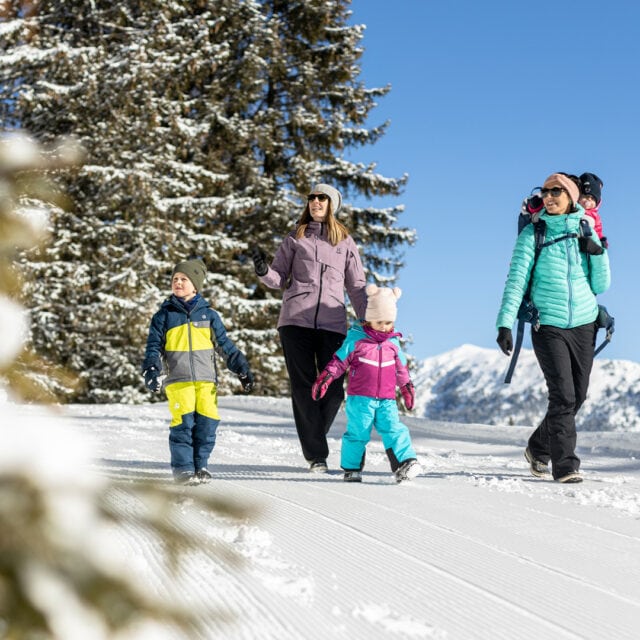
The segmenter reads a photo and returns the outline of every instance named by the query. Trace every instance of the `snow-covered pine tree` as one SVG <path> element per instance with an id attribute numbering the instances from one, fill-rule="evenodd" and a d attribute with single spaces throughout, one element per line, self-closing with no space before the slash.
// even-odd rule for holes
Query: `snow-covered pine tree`
<path id="1" fill-rule="evenodd" d="M 316 180 L 334 183 L 347 196 L 398 195 L 406 178 L 386 179 L 369 166 L 351 163 L 343 155 L 351 148 L 376 142 L 386 126 L 366 128 L 366 120 L 377 99 L 389 89 L 367 89 L 358 79 L 362 27 L 350 26 L 346 0 L 310 0 L 299 2 L 275 0 L 123 1 L 42 0 L 30 14 L 12 4 L 0 31 L 1 107 L 5 126 L 18 125 L 45 142 L 61 134 L 75 134 L 88 150 L 88 161 L 79 171 L 62 177 L 77 206 L 73 212 L 55 210 L 52 220 L 54 242 L 42 254 L 24 256 L 34 282 L 25 299 L 34 313 L 33 343 L 41 354 L 80 373 L 86 384 L 75 399 L 94 401 L 141 399 L 138 369 L 149 318 L 167 292 L 172 264 L 191 255 L 202 255 L 211 271 L 203 292 L 221 312 L 233 339 L 252 361 L 262 393 L 285 394 L 287 383 L 275 329 L 280 297 L 260 288 L 245 256 L 248 243 L 258 242 L 271 254 L 301 212 L 302 197 Z M 384 210 L 346 206 L 342 218 L 363 248 L 364 261 L 374 279 L 392 279 L 401 265 L 398 252 L 415 238 L 411 230 L 395 227 L 400 207 Z"/>
<path id="2" fill-rule="evenodd" d="M 87 162 L 78 173 L 62 177 L 76 205 L 72 212 L 57 210 L 52 215 L 54 242 L 40 255 L 27 257 L 35 282 L 26 299 L 34 313 L 33 342 L 42 354 L 79 372 L 86 384 L 78 399 L 99 401 L 130 400 L 139 398 L 139 366 L 150 316 L 168 292 L 172 265 L 190 255 L 203 255 L 213 275 L 205 291 L 223 311 L 232 309 L 234 297 L 246 298 L 250 293 L 225 265 L 243 248 L 228 232 L 232 207 L 219 207 L 228 192 L 222 159 L 210 155 L 206 143 L 212 111 L 219 99 L 227 100 L 227 91 L 215 79 L 215 69 L 227 63 L 230 46 L 219 33 L 227 18 L 204 2 L 85 2 L 73 0 L 42 2 L 33 17 L 19 15 L 4 29 L 6 55 L 2 57 L 6 118 L 43 140 L 68 132 L 79 138 L 87 150 Z"/>

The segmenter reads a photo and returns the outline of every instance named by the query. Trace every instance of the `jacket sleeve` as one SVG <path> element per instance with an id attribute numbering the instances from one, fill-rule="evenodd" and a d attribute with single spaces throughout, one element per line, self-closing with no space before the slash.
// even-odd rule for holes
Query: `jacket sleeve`
<path id="1" fill-rule="evenodd" d="M 216 311 L 212 310 L 210 312 L 212 316 L 211 325 L 212 336 L 215 340 L 214 345 L 217 353 L 224 359 L 229 370 L 238 375 L 249 373 L 250 368 L 247 359 L 228 336 L 225 328 L 219 315 Z"/>
<path id="2" fill-rule="evenodd" d="M 396 383 L 398 387 L 401 387 L 410 382 L 411 382 L 411 378 L 407 366 L 402 364 L 399 360 L 397 360 L 396 375 Z"/>
<path id="3" fill-rule="evenodd" d="M 593 293 L 597 295 L 606 291 L 610 285 L 610 268 L 608 250 L 604 249 L 603 253 L 599 255 L 593 255 L 589 256 L 590 267 L 589 268 L 589 282 Z M 600 242 L 596 237 L 593 241 Z"/>
<path id="4" fill-rule="evenodd" d="M 401 387 L 411 381 L 411 380 L 407 364 L 407 359 L 402 349 L 399 340 L 396 338 L 392 338 L 392 343 L 396 345 L 397 349 L 396 359 L 396 382 L 397 386 Z"/>
<path id="5" fill-rule="evenodd" d="M 515 322 L 520 305 L 525 294 L 533 266 L 535 253 L 534 240 L 534 230 L 533 225 L 527 225 L 519 235 L 513 251 L 507 278 L 503 292 L 501 305 L 496 322 L 496 328 L 505 327 L 510 329 Z"/>
<path id="6" fill-rule="evenodd" d="M 163 359 L 166 337 L 166 314 L 163 310 L 159 310 L 152 318 L 150 325 L 142 368 L 143 372 L 152 366 L 159 371 L 163 370 L 162 358 Z"/>
<path id="7" fill-rule="evenodd" d="M 358 319 L 364 319 L 367 304 L 366 285 L 366 280 L 364 270 L 358 249 L 356 244 L 350 236 L 349 238 L 348 253 L 346 262 L 345 281 L 345 287 L 354 310 Z"/>
<path id="8" fill-rule="evenodd" d="M 294 241 L 290 234 L 284 240 L 277 250 L 273 261 L 267 272 L 264 276 L 259 277 L 259 280 L 266 286 L 273 289 L 284 289 L 291 275 L 293 261 L 295 254 Z"/>
<path id="9" fill-rule="evenodd" d="M 343 375 L 347 369 L 349 364 L 349 359 L 342 360 L 335 354 L 327 364 L 323 370 L 327 372 L 335 379 Z"/>
<path id="10" fill-rule="evenodd" d="M 335 378 L 344 374 L 351 364 L 352 360 L 352 355 L 355 350 L 357 340 L 350 330 L 339 348 L 324 369 L 330 373 Z"/>

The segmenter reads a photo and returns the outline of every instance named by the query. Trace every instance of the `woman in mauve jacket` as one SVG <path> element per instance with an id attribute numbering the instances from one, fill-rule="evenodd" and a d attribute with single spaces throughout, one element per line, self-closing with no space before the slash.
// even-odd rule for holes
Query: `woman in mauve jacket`
<path id="1" fill-rule="evenodd" d="M 513 348 L 511 327 L 516 319 L 519 307 L 531 278 L 531 299 L 539 314 L 539 327 L 532 330 L 532 345 L 548 386 L 548 407 L 545 417 L 529 439 L 525 454 L 532 474 L 537 477 L 549 477 L 548 464 L 551 460 L 553 479 L 559 482 L 581 482 L 580 461 L 575 451 L 576 437 L 575 416 L 586 398 L 593 361 L 599 309 L 595 295 L 605 291 L 610 285 L 609 256 L 597 234 L 582 236 L 579 228 L 585 210 L 578 203 L 580 193 L 577 184 L 567 174 L 555 173 L 548 177 L 541 190 L 544 206 L 540 219 L 545 223 L 545 241 L 536 262 L 534 224 L 525 226 L 516 242 L 497 320 L 498 336 L 497 341 L 504 354 L 509 355 Z"/>
<path id="2" fill-rule="evenodd" d="M 263 284 L 273 289 L 284 289 L 282 307 L 277 325 L 290 381 L 294 418 L 303 454 L 313 472 L 326 472 L 328 452 L 327 434 L 344 397 L 342 378 L 319 403 L 311 399 L 311 388 L 318 374 L 325 366 L 342 343 L 347 331 L 347 313 L 345 303 L 345 289 L 358 318 L 363 318 L 366 309 L 365 276 L 357 246 L 345 227 L 335 217 L 341 208 L 342 198 L 338 190 L 328 184 L 316 184 L 307 197 L 307 203 L 295 229 L 284 240 L 278 249 L 271 265 L 267 265 L 264 252 L 257 246 L 251 249 L 256 272 Z"/>

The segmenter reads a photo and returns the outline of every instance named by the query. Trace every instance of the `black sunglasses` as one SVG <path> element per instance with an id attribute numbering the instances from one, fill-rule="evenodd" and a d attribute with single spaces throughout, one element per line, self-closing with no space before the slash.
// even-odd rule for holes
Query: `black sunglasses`
<path id="1" fill-rule="evenodd" d="M 544 188 L 540 189 L 540 194 L 543 198 L 549 195 L 555 197 L 559 197 L 566 190 L 561 187 L 554 187 L 552 188 Z"/>
<path id="2" fill-rule="evenodd" d="M 314 200 L 316 198 L 321 202 L 323 202 L 327 200 L 329 196 L 325 195 L 327 194 L 319 193 L 321 194 L 309 194 L 307 197 L 307 201 L 310 202 Z"/>

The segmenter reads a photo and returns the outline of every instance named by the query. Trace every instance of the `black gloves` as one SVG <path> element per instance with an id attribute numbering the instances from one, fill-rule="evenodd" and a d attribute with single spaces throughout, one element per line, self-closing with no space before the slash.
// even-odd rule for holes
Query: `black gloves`
<path id="1" fill-rule="evenodd" d="M 152 366 L 143 372 L 145 382 L 145 386 L 153 393 L 160 391 L 161 385 L 159 378 L 160 373 L 156 367 Z"/>
<path id="2" fill-rule="evenodd" d="M 503 327 L 499 327 L 498 333 L 497 342 L 500 348 L 505 355 L 510 355 L 513 348 L 513 342 L 512 333 L 511 329 Z"/>
<path id="3" fill-rule="evenodd" d="M 601 255 L 604 250 L 602 246 L 592 240 L 590 237 L 580 236 L 578 239 L 579 247 L 581 252 L 591 255 Z"/>
<path id="4" fill-rule="evenodd" d="M 254 379 L 253 375 L 249 369 L 245 374 L 239 374 L 238 377 L 242 385 L 243 390 L 245 393 L 249 393 L 253 390 L 254 386 Z"/>
<path id="5" fill-rule="evenodd" d="M 252 259 L 254 263 L 255 271 L 258 276 L 264 276 L 268 271 L 268 267 L 266 263 L 266 255 L 258 245 L 252 245 L 250 249 L 250 254 Z"/>

